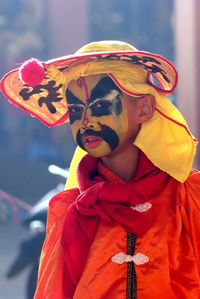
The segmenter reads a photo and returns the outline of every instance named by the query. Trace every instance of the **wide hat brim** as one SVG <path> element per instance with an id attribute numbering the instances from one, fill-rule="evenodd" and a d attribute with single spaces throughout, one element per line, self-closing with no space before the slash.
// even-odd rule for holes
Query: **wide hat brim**
<path id="1" fill-rule="evenodd" d="M 33 86 L 24 83 L 20 78 L 19 73 L 19 69 L 15 69 L 5 75 L 0 84 L 2 93 L 13 103 L 26 111 L 32 115 L 38 118 L 48 126 L 55 126 L 64 123 L 68 121 L 68 110 L 63 85 L 51 78 L 45 69 L 45 77 L 40 84 Z M 104 51 L 102 52 L 91 52 L 80 54 L 74 54 L 43 62 L 44 68 L 53 65 L 63 72 L 67 72 L 67 70 L 70 66 L 88 61 L 92 61 L 94 62 L 111 60 L 114 61 L 125 61 L 142 68 L 147 71 L 147 83 L 155 88 L 162 93 L 169 94 L 173 92 L 176 87 L 178 77 L 176 69 L 171 62 L 159 55 L 158 55 L 143 51 Z"/>

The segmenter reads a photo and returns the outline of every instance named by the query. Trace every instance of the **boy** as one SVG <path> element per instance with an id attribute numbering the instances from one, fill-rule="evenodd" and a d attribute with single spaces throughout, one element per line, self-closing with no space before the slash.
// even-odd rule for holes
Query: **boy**
<path id="1" fill-rule="evenodd" d="M 164 294 L 167 298 L 196 299 L 200 296 L 200 263 L 198 238 L 200 231 L 199 219 L 200 209 L 200 176 L 198 171 L 191 169 L 195 153 L 196 142 L 179 111 L 173 106 L 166 96 L 176 88 L 177 74 L 172 64 L 158 55 L 138 50 L 126 43 L 115 41 L 103 41 L 86 45 L 73 55 L 60 58 L 42 63 L 33 59 L 23 64 L 20 69 L 7 74 L 1 84 L 2 90 L 7 97 L 15 103 L 51 126 L 63 123 L 69 118 L 74 139 L 79 147 L 72 163 L 74 169 L 77 165 L 76 181 L 72 170 L 68 185 L 71 187 L 52 198 L 49 208 L 46 240 L 42 251 L 37 290 L 34 299 L 61 299 L 100 298 L 130 299 L 137 298 L 142 299 L 161 298 Z"/>

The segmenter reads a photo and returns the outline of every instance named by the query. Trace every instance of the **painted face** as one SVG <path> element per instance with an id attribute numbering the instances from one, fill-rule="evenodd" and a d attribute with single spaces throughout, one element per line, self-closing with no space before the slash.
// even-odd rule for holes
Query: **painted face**
<path id="1" fill-rule="evenodd" d="M 109 77 L 105 75 L 92 75 L 90 76 L 82 77 L 77 80 L 70 81 L 66 94 L 69 111 L 69 117 L 73 136 L 76 142 L 79 146 L 90 154 L 95 157 L 103 157 L 114 151 L 124 139 L 128 130 L 127 108 L 123 100 L 124 95 L 121 91 Z"/>

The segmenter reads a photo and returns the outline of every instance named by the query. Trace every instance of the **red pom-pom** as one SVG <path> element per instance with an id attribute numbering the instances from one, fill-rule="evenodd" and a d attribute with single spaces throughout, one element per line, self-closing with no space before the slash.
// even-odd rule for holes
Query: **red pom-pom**
<path id="1" fill-rule="evenodd" d="M 25 83 L 32 86 L 35 86 L 41 83 L 45 76 L 45 72 L 43 64 L 38 60 L 34 58 L 31 58 L 31 59 L 24 62 L 19 69 L 19 78 Z"/>

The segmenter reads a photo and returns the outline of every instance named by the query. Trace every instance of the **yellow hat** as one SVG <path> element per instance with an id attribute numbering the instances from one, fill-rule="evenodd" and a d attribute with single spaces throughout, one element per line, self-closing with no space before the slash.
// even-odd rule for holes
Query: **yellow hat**
<path id="1" fill-rule="evenodd" d="M 65 95 L 65 89 L 68 82 L 74 79 L 73 69 L 79 69 L 79 75 L 84 75 L 84 70 L 81 74 L 81 67 L 85 68 L 88 63 L 93 62 L 95 66 L 100 64 L 106 66 L 100 71 L 112 73 L 112 69 L 109 69 L 108 62 L 114 62 L 120 68 L 121 63 L 128 63 L 133 66 L 138 66 L 146 71 L 146 79 L 148 83 L 153 86 L 161 92 L 169 94 L 175 89 L 177 82 L 177 73 L 173 65 L 164 58 L 158 55 L 143 51 L 139 51 L 132 46 L 124 42 L 116 41 L 102 41 L 100 42 L 94 42 L 87 45 L 78 50 L 75 54 L 62 57 L 44 62 L 41 62 L 35 59 L 31 59 L 27 61 L 18 69 L 12 71 L 5 75 L 1 82 L 1 89 L 3 93 L 10 101 L 38 118 L 48 126 L 54 126 L 68 121 L 68 110 Z M 91 70 L 90 74 L 95 74 L 96 70 L 95 67 Z M 155 79 L 160 86 L 154 84 Z"/>

